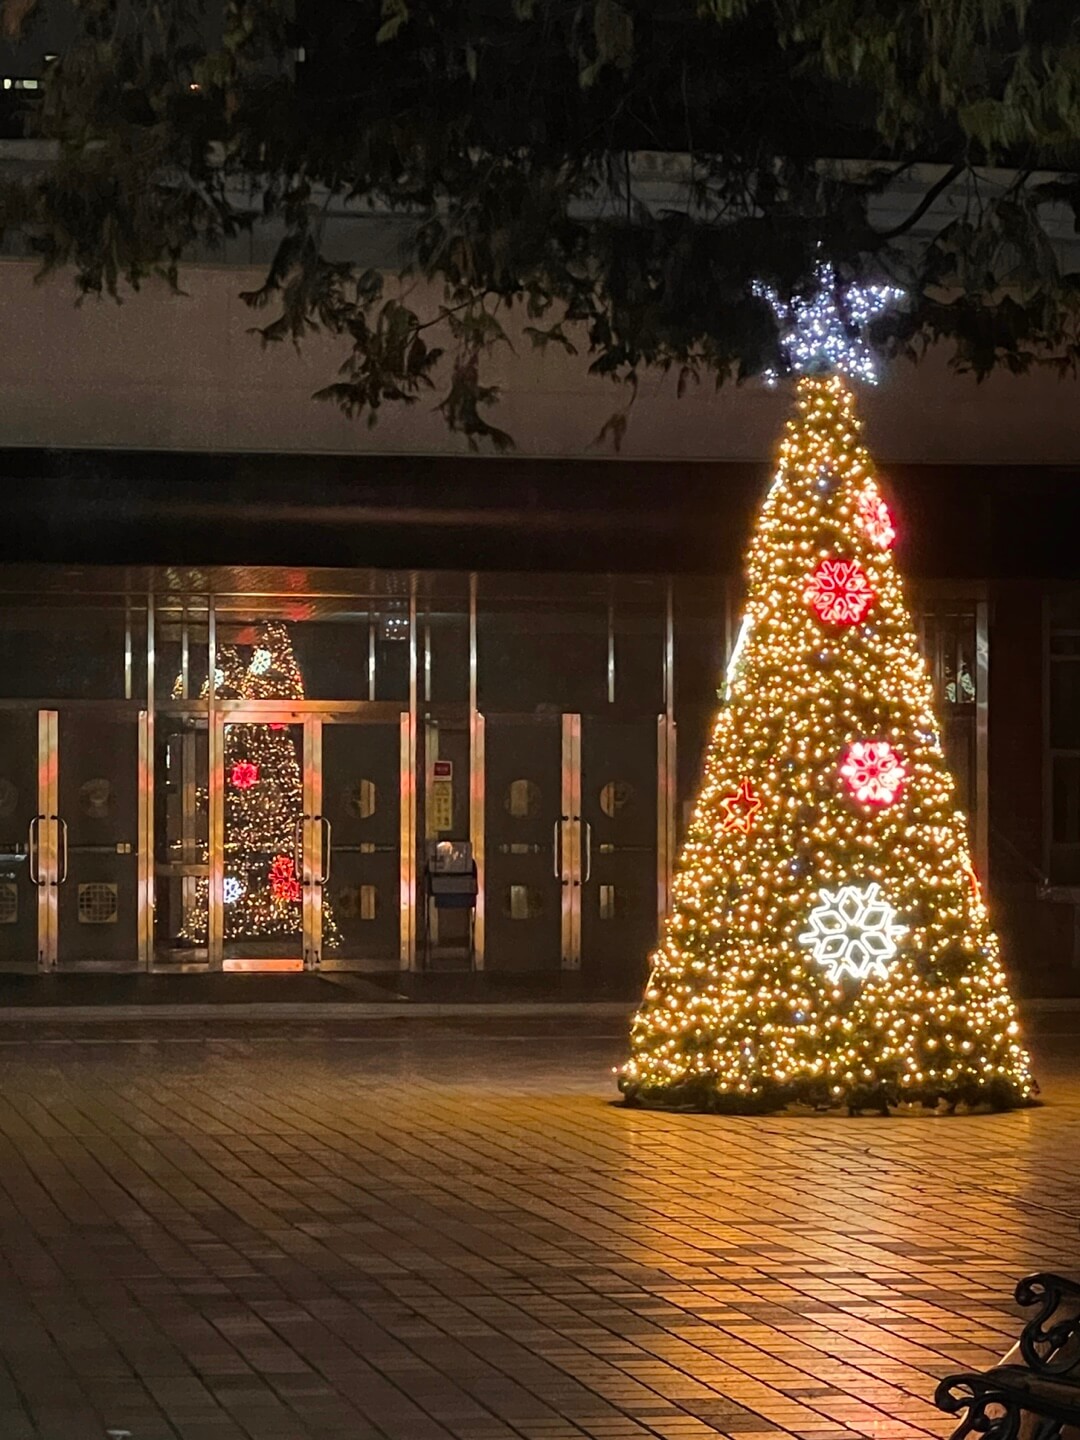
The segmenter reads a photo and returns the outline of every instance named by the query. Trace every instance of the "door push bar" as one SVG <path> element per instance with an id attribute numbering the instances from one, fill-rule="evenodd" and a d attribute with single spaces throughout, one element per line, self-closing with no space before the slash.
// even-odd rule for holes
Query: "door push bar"
<path id="1" fill-rule="evenodd" d="M 39 862 L 40 856 L 39 847 L 40 821 L 46 817 L 42 814 L 37 814 L 30 819 L 28 830 L 28 869 L 30 882 L 37 887 L 42 888 L 48 883 L 41 877 Z"/>

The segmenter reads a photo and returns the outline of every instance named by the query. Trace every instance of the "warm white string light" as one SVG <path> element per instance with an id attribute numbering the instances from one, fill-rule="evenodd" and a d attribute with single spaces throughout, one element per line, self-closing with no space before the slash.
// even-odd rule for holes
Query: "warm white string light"
<path id="1" fill-rule="evenodd" d="M 890 550 L 895 531 L 858 435 L 853 396 L 840 376 L 806 375 L 798 382 L 797 409 L 782 440 L 777 477 L 764 502 L 749 554 L 747 611 L 706 758 L 704 777 L 674 883 L 672 910 L 632 1032 L 631 1057 L 619 1075 L 622 1090 L 635 1103 L 756 1112 L 796 1101 L 878 1106 L 906 1101 L 1018 1104 L 1032 1093 L 1030 1069 L 993 931 L 972 870 L 966 825 L 941 748 L 931 685 Z"/>

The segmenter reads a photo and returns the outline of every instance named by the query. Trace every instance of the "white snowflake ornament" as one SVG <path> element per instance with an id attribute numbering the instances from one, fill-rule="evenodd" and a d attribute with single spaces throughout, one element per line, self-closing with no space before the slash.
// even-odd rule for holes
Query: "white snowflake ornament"
<path id="1" fill-rule="evenodd" d="M 830 982 L 836 983 L 845 973 L 861 981 L 873 974 L 883 979 L 887 977 L 889 963 L 896 954 L 898 940 L 907 933 L 908 927 L 897 921 L 895 909 L 881 893 L 879 883 L 873 882 L 865 886 L 846 885 L 834 892 L 824 888 L 819 890 L 820 904 L 810 912 L 808 930 L 798 936 L 798 943 L 808 948 L 815 962 L 823 967 Z"/>

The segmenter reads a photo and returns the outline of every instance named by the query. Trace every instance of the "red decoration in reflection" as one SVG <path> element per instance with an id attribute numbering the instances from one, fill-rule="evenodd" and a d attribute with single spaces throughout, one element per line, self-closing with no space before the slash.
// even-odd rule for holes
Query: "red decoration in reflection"
<path id="1" fill-rule="evenodd" d="M 259 777 L 259 767 L 250 761 L 241 760 L 234 763 L 230 773 L 230 779 L 233 786 L 238 789 L 245 790 L 252 787 L 257 781 Z"/>
<path id="2" fill-rule="evenodd" d="M 293 858 L 285 855 L 277 855 L 271 863 L 268 874 L 270 889 L 274 898 L 281 901 L 292 902 L 300 901 L 301 895 L 301 886 L 296 876 Z"/>
<path id="3" fill-rule="evenodd" d="M 761 801 L 754 791 L 750 779 L 743 779 L 735 792 L 722 798 L 721 805 L 725 812 L 725 818 L 722 822 L 722 828 L 726 831 L 748 833 L 757 812 L 761 807 Z"/>
<path id="4" fill-rule="evenodd" d="M 907 775 L 906 767 L 900 754 L 887 741 L 856 741 L 849 746 L 841 763 L 840 772 L 858 801 L 880 806 L 890 805 L 898 798 Z"/>
<path id="5" fill-rule="evenodd" d="M 861 493 L 858 504 L 856 522 L 872 543 L 882 549 L 889 549 L 897 536 L 888 507 L 878 492 L 874 483 L 870 481 Z"/>
<path id="6" fill-rule="evenodd" d="M 807 582 L 803 598 L 813 609 L 823 623 L 837 625 L 857 624 L 864 618 L 876 598 L 865 571 L 856 561 L 830 559 L 822 561 Z"/>
<path id="7" fill-rule="evenodd" d="M 966 860 L 966 867 L 972 899 L 978 907 L 983 907 L 984 903 L 981 885 L 970 857 Z"/>
<path id="8" fill-rule="evenodd" d="M 275 731 L 281 731 L 287 728 L 284 722 L 269 722 L 269 729 Z"/>

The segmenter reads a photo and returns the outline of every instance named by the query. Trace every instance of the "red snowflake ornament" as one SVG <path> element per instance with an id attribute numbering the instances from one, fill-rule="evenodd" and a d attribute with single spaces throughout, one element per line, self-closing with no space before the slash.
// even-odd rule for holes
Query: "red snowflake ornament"
<path id="1" fill-rule="evenodd" d="M 721 829 L 731 832 L 749 833 L 756 812 L 761 808 L 761 801 L 754 791 L 750 779 L 743 779 L 735 792 L 723 797 L 721 805 L 726 814 Z"/>
<path id="2" fill-rule="evenodd" d="M 296 875 L 293 858 L 285 855 L 277 855 L 270 864 L 268 875 L 271 893 L 275 899 L 284 902 L 298 902 L 301 897 L 301 887 Z"/>
<path id="3" fill-rule="evenodd" d="M 804 598 L 824 624 L 851 625 L 861 622 L 876 599 L 865 571 L 856 561 L 829 559 L 821 562 L 807 581 Z"/>
<path id="4" fill-rule="evenodd" d="M 876 486 L 870 481 L 861 493 L 856 514 L 856 523 L 873 545 L 883 550 L 891 547 L 897 536 L 889 509 L 877 490 Z"/>
<path id="5" fill-rule="evenodd" d="M 856 799 L 862 803 L 883 806 L 891 805 L 897 800 L 907 776 L 907 770 L 902 757 L 887 741 L 854 741 L 848 748 L 841 763 L 840 772 Z"/>
<path id="6" fill-rule="evenodd" d="M 259 777 L 259 770 L 257 765 L 249 761 L 243 760 L 234 763 L 230 773 L 230 779 L 233 786 L 241 791 L 252 787 L 257 781 Z"/>

